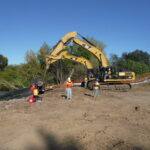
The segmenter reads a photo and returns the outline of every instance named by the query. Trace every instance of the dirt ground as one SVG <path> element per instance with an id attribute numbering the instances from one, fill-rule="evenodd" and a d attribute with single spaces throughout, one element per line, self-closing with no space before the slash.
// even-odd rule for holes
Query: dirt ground
<path id="1" fill-rule="evenodd" d="M 65 99 L 65 88 L 59 88 L 48 92 L 42 95 L 44 101 L 31 104 L 28 103 L 26 98 L 8 101 L 0 101 L 0 150 L 150 150 L 150 84 L 145 84 L 143 85 L 137 85 L 127 92 L 122 92 L 102 91 L 99 97 L 95 101 L 91 95 L 92 91 L 79 87 L 73 87 L 73 99 L 70 101 Z"/>

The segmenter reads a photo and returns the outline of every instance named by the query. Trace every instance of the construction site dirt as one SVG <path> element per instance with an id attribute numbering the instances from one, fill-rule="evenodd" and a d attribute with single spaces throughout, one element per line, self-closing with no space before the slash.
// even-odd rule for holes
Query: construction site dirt
<path id="1" fill-rule="evenodd" d="M 49 91 L 42 95 L 42 102 L 36 102 L 31 104 L 27 101 L 28 97 L 19 99 L 14 99 L 10 101 L 0 101 L 0 150 L 150 150 L 150 83 L 144 83 L 146 84 L 134 85 L 130 91 L 126 92 L 106 91 L 102 91 L 95 101 L 92 96 L 92 91 L 79 87 L 73 87 L 73 96 L 72 100 L 65 100 L 65 88 L 59 88 Z"/>

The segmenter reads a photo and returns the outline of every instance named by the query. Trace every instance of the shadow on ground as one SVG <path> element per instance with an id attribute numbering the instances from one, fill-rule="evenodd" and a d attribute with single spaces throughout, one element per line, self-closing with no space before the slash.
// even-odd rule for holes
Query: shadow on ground
<path id="1" fill-rule="evenodd" d="M 77 141 L 71 137 L 69 137 L 63 140 L 62 142 L 57 139 L 53 134 L 49 134 L 42 130 L 38 131 L 42 141 L 44 142 L 44 147 L 40 148 L 34 145 L 29 146 L 27 149 L 28 150 L 82 150 L 84 149 L 82 145 Z"/>
<path id="2" fill-rule="evenodd" d="M 80 143 L 72 137 L 68 137 L 64 139 L 61 141 L 59 140 L 52 134 L 47 133 L 43 130 L 39 130 L 38 132 L 41 139 L 44 145 L 45 146 L 41 147 L 40 148 L 35 145 L 32 145 L 28 146 L 27 150 L 85 150 L 87 149 L 87 145 L 84 145 Z M 120 140 L 115 141 L 117 142 L 111 142 L 113 141 L 108 142 L 108 145 L 106 149 L 102 149 L 100 145 L 94 149 L 92 150 L 149 150 L 142 147 L 133 145 L 125 142 L 126 141 Z M 90 143 L 93 144 L 100 143 L 100 141 L 96 141 L 96 143 Z"/>
<path id="3" fill-rule="evenodd" d="M 61 95 L 61 97 L 67 99 L 67 96 L 65 95 Z"/>
<path id="4" fill-rule="evenodd" d="M 86 96 L 93 97 L 93 95 L 85 93 L 83 94 Z"/>

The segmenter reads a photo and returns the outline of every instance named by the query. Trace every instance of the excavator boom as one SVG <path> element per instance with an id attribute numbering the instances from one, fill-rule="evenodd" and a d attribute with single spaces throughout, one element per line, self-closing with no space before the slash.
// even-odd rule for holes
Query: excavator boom
<path id="1" fill-rule="evenodd" d="M 65 49 L 66 46 L 71 39 L 75 37 L 78 33 L 76 32 L 71 32 L 67 34 L 54 46 L 54 49 L 51 53 L 50 55 L 53 56 L 58 55 L 60 51 L 63 51 L 61 50 Z"/>
<path id="2" fill-rule="evenodd" d="M 78 38 L 75 37 L 79 34 L 76 32 L 70 32 L 64 36 L 56 45 L 54 48 L 54 49 L 46 58 L 46 64 L 47 64 L 46 68 L 48 69 L 50 64 L 51 64 L 51 59 L 53 59 L 55 57 L 62 51 L 66 48 L 66 45 L 70 43 L 71 42 L 72 42 L 84 48 L 94 55 L 98 60 L 102 66 L 103 67 L 108 67 L 109 65 L 109 64 L 104 53 L 103 53 L 102 49 L 99 48 L 95 46 L 91 43 L 86 40 L 87 41 L 83 41 Z M 83 37 L 82 37 L 82 38 L 86 39 Z"/>
<path id="3" fill-rule="evenodd" d="M 70 54 L 69 55 L 67 51 L 61 51 L 63 52 L 59 53 L 60 54 L 55 57 L 50 57 L 52 58 L 51 63 L 53 63 L 57 61 L 58 60 L 63 59 L 67 59 L 72 60 L 79 63 L 83 64 L 88 70 L 92 70 L 93 68 L 93 66 L 90 61 L 82 57 L 78 57 Z"/>

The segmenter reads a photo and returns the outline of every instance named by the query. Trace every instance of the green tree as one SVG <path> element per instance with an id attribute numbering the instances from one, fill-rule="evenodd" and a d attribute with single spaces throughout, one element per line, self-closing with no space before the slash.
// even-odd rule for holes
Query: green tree
<path id="1" fill-rule="evenodd" d="M 71 73 L 73 69 L 74 68 L 76 63 L 74 61 L 66 59 L 62 60 L 59 60 L 52 64 L 51 64 L 48 72 L 50 72 L 50 75 L 53 76 L 53 81 L 56 83 L 63 83 L 68 77 Z"/>
<path id="2" fill-rule="evenodd" d="M 0 54 L 0 71 L 4 69 L 8 64 L 8 60 L 6 56 L 5 58 L 4 56 Z"/>
<path id="3" fill-rule="evenodd" d="M 0 89 L 5 89 L 3 90 L 12 89 L 20 88 L 24 87 L 28 87 L 31 83 L 33 81 L 37 78 L 44 78 L 45 66 L 45 56 L 49 53 L 51 49 L 44 43 L 37 53 L 31 50 L 29 50 L 26 52 L 25 59 L 26 62 L 24 64 L 16 65 L 10 65 L 6 67 L 0 73 Z M 46 80 L 52 80 L 52 75 L 51 77 L 49 73 L 46 76 Z M 5 57 L 0 57 L 3 58 Z"/>
<path id="4" fill-rule="evenodd" d="M 150 65 L 150 54 L 148 54 L 148 53 L 141 50 L 137 50 L 139 49 L 135 50 L 132 52 L 128 53 L 124 53 L 122 54 L 122 58 L 125 60 L 131 60 L 143 63 L 149 65 Z"/>
<path id="5" fill-rule="evenodd" d="M 53 50 L 45 43 L 44 43 L 39 50 L 37 56 L 37 58 L 40 64 L 42 69 L 45 69 L 46 63 L 45 61 L 46 55 L 51 54 L 49 53 Z"/>
<path id="6" fill-rule="evenodd" d="M 110 65 L 114 68 L 116 69 L 114 70 L 120 71 L 124 70 L 123 65 L 125 62 L 122 58 L 123 57 L 119 57 L 119 56 L 115 54 L 111 54 L 110 57 Z"/>
<path id="7" fill-rule="evenodd" d="M 143 63 L 131 60 L 127 60 L 129 61 L 125 61 L 123 65 L 124 69 L 127 70 L 131 70 L 138 74 L 148 73 L 150 70 L 148 66 L 149 65 L 147 65 Z"/>
<path id="8" fill-rule="evenodd" d="M 21 69 L 20 65 L 10 65 L 6 67 L 5 68 L 1 73 L 0 71 L 0 90 L 7 90 L 21 88 L 25 87 L 25 78 L 21 75 L 21 71 L 22 67 Z"/>
<path id="9" fill-rule="evenodd" d="M 40 62 L 39 64 L 37 57 L 37 54 L 31 50 L 29 51 L 27 51 L 26 54 L 25 58 L 26 62 L 25 64 L 22 64 L 22 69 L 23 67 L 22 74 L 24 77 L 25 75 L 27 79 L 31 81 L 30 82 L 36 78 L 38 78 L 38 77 L 43 75 L 43 70 L 41 68 Z"/>
<path id="10" fill-rule="evenodd" d="M 135 50 L 137 51 L 134 51 L 130 53 L 123 53 L 121 57 L 116 56 L 118 55 L 112 54 L 110 60 L 112 66 L 118 71 L 133 71 L 138 74 L 148 73 L 150 70 L 150 66 L 148 60 L 149 60 L 148 57 L 149 54 L 145 52 L 139 51 Z"/>

